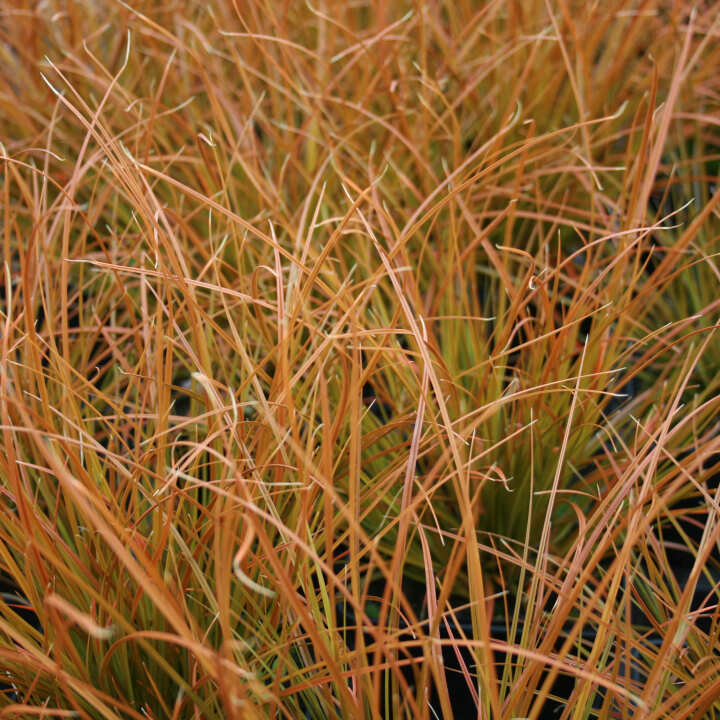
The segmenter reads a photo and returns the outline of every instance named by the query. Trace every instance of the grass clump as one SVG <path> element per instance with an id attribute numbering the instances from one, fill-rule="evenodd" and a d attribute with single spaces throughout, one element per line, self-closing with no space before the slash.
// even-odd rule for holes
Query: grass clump
<path id="1" fill-rule="evenodd" d="M 713 718 L 720 715 L 718 421 L 719 56 L 717 3 L 526 1 L 409 3 L 103 2 L 8 0 L 0 10 L 0 109 L 3 287 L 0 333 L 0 714 L 7 717 L 160 718 Z"/>

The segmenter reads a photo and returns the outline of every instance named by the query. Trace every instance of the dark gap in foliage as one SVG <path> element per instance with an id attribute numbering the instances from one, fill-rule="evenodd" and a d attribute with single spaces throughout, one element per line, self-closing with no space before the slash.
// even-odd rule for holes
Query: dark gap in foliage
<path id="1" fill-rule="evenodd" d="M 593 317 L 592 315 L 582 319 L 578 324 L 579 334 L 580 341 L 584 341 L 584 339 L 590 335 L 592 329 L 593 321 Z"/>
<path id="2" fill-rule="evenodd" d="M 37 615 L 26 598 L 22 596 L 18 587 L 10 577 L 3 573 L 0 576 L 0 597 L 10 611 L 39 632 L 42 633 L 43 629 Z M 0 675 L 0 695 L 5 694 L 12 702 L 20 702 L 21 697 L 12 684 L 5 683 Z M 6 617 L 5 620 L 12 623 L 12 617 Z"/>
<path id="3" fill-rule="evenodd" d="M 610 416 L 634 400 L 645 388 L 638 375 L 628 378 L 626 372 L 618 373 L 616 383 L 611 387 L 612 392 L 616 394 L 609 397 L 604 412 L 608 416 Z"/>
<path id="4" fill-rule="evenodd" d="M 362 400 L 364 405 L 369 408 L 369 412 L 379 420 L 384 423 L 388 422 L 393 417 L 393 409 L 391 405 L 379 399 L 375 387 L 371 381 L 366 381 L 362 387 Z"/>
<path id="5" fill-rule="evenodd" d="M 178 376 L 172 380 L 171 394 L 172 414 L 185 417 L 189 416 L 191 401 L 189 394 L 185 391 L 191 389 L 192 381 L 190 376 Z"/>
<path id="6" fill-rule="evenodd" d="M 709 519 L 708 502 L 699 491 L 695 490 L 691 494 L 678 500 L 670 507 L 670 511 L 676 514 L 679 528 L 674 527 L 669 521 L 658 530 L 670 567 L 681 589 L 685 587 L 695 564 L 695 558 L 683 535 L 689 539 L 693 547 L 699 547 Z M 715 542 L 704 567 L 709 577 L 703 572 L 699 578 L 691 601 L 690 612 L 700 612 L 695 624 L 704 632 L 709 632 L 713 607 L 720 599 L 720 550 Z M 696 475 L 697 481 L 703 484 L 709 496 L 715 498 L 720 484 L 720 453 L 713 453 L 702 461 L 700 470 Z M 678 455 L 679 462 L 690 455 L 690 451 Z"/>
<path id="7" fill-rule="evenodd" d="M 470 611 L 461 597 L 452 597 L 450 606 L 459 608 L 445 615 L 448 623 L 440 622 L 439 637 L 445 641 L 454 639 L 459 641 L 459 645 L 443 644 L 442 651 L 446 680 L 453 707 L 453 717 L 459 720 L 475 716 L 477 711 L 472 689 L 468 685 L 463 667 L 469 671 L 472 679 L 476 659 L 472 652 L 462 645 L 462 637 L 475 637 Z M 560 673 L 554 680 L 548 697 L 543 705 L 539 716 L 541 720 L 556 718 L 566 707 L 571 700 L 576 683 L 575 676 Z M 422 583 L 403 579 L 403 592 L 410 601 L 420 620 L 428 620 L 424 604 L 425 589 Z M 345 634 L 345 641 L 352 652 L 355 648 L 355 629 L 357 621 L 352 608 L 343 603 L 338 603 L 337 609 L 340 625 L 354 630 Z M 416 688 L 419 660 L 422 656 L 422 648 L 413 646 L 401 650 L 401 655 L 416 660 L 403 667 L 402 672 L 410 687 Z M 497 617 L 490 625 L 490 635 L 493 640 L 501 642 L 513 642 L 523 633 L 523 620 L 519 622 L 515 639 L 509 636 L 507 618 Z M 638 654 L 635 650 L 631 658 L 630 677 L 635 682 L 644 682 L 646 674 Z M 587 647 L 596 641 L 596 630 L 589 622 L 579 634 L 580 639 Z M 493 654 L 496 668 L 500 671 L 508 660 L 507 653 L 497 649 Z M 559 651 L 563 641 L 574 628 L 572 622 L 567 622 L 559 635 L 555 651 Z M 429 702 L 439 713 L 440 704 L 437 687 L 432 680 Z M 650 631 L 646 638 L 647 645 L 657 647 L 661 644 L 663 639 L 660 633 Z M 380 580 L 372 582 L 370 595 L 382 596 L 385 583 Z M 545 603 L 547 612 L 551 612 L 558 599 L 557 593 L 550 592 Z M 598 692 L 592 707 L 598 710 L 602 705 L 603 693 Z M 372 633 L 366 631 L 363 635 L 366 643 L 371 644 L 374 639 Z M 547 668 L 542 674 L 538 687 L 543 684 L 551 669 Z M 402 633 L 402 620 L 400 640 L 411 640 L 413 635 Z M 372 621 L 374 613 L 365 608 L 366 614 Z M 625 665 L 620 662 L 620 674 L 625 674 Z M 616 652 L 621 652 L 623 648 L 616 647 Z"/>

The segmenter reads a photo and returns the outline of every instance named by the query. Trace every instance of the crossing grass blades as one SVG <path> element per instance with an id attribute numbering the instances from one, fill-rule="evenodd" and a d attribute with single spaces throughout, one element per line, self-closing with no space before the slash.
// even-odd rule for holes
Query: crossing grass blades
<path id="1" fill-rule="evenodd" d="M 0 334 L 0 716 L 121 720 L 436 718 L 604 720 L 619 718 L 716 718 L 720 716 L 719 296 L 720 8 L 717 2 L 523 0 L 410 2 L 205 2 L 6 0 L 0 9 L 0 244 L 3 256 Z"/>

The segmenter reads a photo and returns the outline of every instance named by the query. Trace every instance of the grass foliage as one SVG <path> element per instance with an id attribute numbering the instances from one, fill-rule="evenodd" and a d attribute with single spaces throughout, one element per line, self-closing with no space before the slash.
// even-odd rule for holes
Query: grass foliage
<path id="1" fill-rule="evenodd" d="M 717 2 L 528 0 L 346 1 L 5 0 L 0 9 L 0 235 L 3 291 L 0 329 L 0 716 L 20 718 L 446 718 L 459 717 L 460 687 L 480 719 L 546 718 L 554 696 L 557 719 L 720 717 L 719 295 L 720 7 Z"/>

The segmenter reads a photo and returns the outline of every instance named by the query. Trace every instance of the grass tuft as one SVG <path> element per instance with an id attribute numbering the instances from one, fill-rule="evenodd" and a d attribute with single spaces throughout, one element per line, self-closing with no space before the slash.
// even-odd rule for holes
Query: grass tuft
<path id="1" fill-rule="evenodd" d="M 719 3 L 539 0 L 273 3 L 251 0 L 205 2 L 5 0 L 0 11 L 0 716 L 172 720 L 210 718 L 615 719 L 720 717 L 720 424 L 720 269 Z"/>

